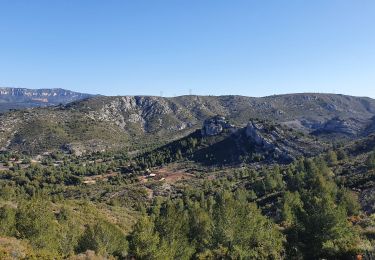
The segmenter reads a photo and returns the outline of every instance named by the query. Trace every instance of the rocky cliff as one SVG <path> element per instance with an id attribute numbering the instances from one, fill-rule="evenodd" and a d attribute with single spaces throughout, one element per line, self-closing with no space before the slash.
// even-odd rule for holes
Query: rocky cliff
<path id="1" fill-rule="evenodd" d="M 220 116 L 219 115 L 209 118 L 204 121 L 203 126 L 201 130 L 201 134 L 204 136 L 212 136 L 217 135 L 221 133 L 225 130 L 232 129 L 235 127 L 227 121 L 229 120 L 227 120 L 224 116 Z"/>
<path id="2" fill-rule="evenodd" d="M 281 125 L 261 120 L 251 120 L 247 125 L 245 129 L 245 134 L 249 141 L 253 146 L 255 151 L 261 153 L 265 153 L 273 159 L 277 160 L 280 162 L 289 162 L 300 156 L 310 156 L 315 155 L 323 151 L 326 147 L 325 143 L 315 140 L 309 135 L 297 132 L 291 129 L 287 129 Z"/>
<path id="3" fill-rule="evenodd" d="M 57 89 L 36 89 L 14 88 L 0 88 L 0 113 L 12 109 L 18 109 L 35 107 L 44 106 L 48 106 L 62 104 L 66 104 L 70 102 L 84 99 L 92 96 L 92 95 L 70 91 L 71 90 Z"/>

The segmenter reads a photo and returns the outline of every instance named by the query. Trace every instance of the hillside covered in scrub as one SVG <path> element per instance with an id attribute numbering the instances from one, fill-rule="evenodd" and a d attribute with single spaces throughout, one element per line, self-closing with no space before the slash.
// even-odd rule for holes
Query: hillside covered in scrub
<path id="1" fill-rule="evenodd" d="M 118 1 L 0 1 L 0 85 L 10 87 L 0 87 L 0 260 L 312 260 L 375 260 L 375 1 Z"/>
<path id="2" fill-rule="evenodd" d="M 207 118 L 217 115 L 225 116 L 234 124 L 239 127 L 245 127 L 249 120 L 256 119 L 269 120 L 305 133 L 312 133 L 319 138 L 327 140 L 351 140 L 368 135 L 374 130 L 375 101 L 373 99 L 340 95 L 326 94 L 292 94 L 259 98 L 239 96 L 184 96 L 169 98 L 146 96 L 135 96 L 113 97 L 96 96 L 82 101 L 73 102 L 63 106 L 30 109 L 0 114 L 0 149 L 7 151 L 15 151 L 35 155 L 45 152 L 58 151 L 70 152 L 78 155 L 91 152 L 125 150 L 132 152 L 142 150 L 151 146 L 163 144 L 187 135 L 200 128 L 203 123 Z"/>
<path id="3" fill-rule="evenodd" d="M 110 97 L 96 96 L 63 105 L 8 111 L 0 115 L 0 222 L 0 258 L 83 259 L 280 259 L 352 259 L 357 256 L 367 260 L 374 257 L 375 203 L 375 146 L 374 135 L 375 101 L 371 99 L 329 94 L 292 94 L 259 98 L 236 96 L 185 96 L 170 98 L 143 96 Z"/>

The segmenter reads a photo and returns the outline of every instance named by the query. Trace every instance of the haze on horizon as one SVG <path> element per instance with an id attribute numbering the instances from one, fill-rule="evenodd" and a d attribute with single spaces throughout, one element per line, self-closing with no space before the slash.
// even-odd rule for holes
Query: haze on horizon
<path id="1" fill-rule="evenodd" d="M 338 93 L 375 98 L 375 2 L 370 0 L 358 1 L 351 0 L 315 1 L 227 1 L 173 1 L 169 0 L 155 1 L 87 1 L 12 0 L 0 2 L 0 86 L 30 88 L 63 88 L 81 92 L 108 95 L 157 95 L 170 96 L 191 94 L 206 95 L 224 95 L 265 96 L 274 94 L 312 92 Z"/>

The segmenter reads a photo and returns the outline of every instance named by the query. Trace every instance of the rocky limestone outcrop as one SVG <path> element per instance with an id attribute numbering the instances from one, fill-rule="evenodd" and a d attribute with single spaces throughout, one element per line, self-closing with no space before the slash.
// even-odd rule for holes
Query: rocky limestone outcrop
<path id="1" fill-rule="evenodd" d="M 263 132 L 265 131 L 265 128 L 263 124 L 251 121 L 247 124 L 245 132 L 248 138 L 249 137 L 256 145 L 261 146 L 269 150 L 274 148 L 275 147 L 270 138 L 265 136 Z"/>
<path id="2" fill-rule="evenodd" d="M 185 122 L 179 119 L 184 119 L 183 114 L 176 106 L 167 99 L 159 97 L 149 96 L 127 96 L 125 97 L 119 97 L 111 99 L 110 101 L 105 103 L 101 109 L 97 111 L 90 111 L 88 115 L 90 118 L 113 122 L 121 128 L 126 130 L 130 124 L 137 125 L 144 133 L 157 129 L 162 129 L 176 131 L 185 129 L 191 122 Z M 169 126 L 166 126 L 166 122 L 168 122 Z"/>
<path id="3" fill-rule="evenodd" d="M 277 158 L 281 161 L 290 161 L 294 158 L 293 154 L 297 151 L 291 146 L 292 144 L 288 139 L 290 138 L 287 137 L 282 129 L 276 126 L 263 123 L 259 121 L 250 121 L 247 125 L 245 129 L 245 133 L 247 138 L 256 146 L 256 150 L 261 151 L 266 151 L 274 155 L 273 157 Z"/>
<path id="4" fill-rule="evenodd" d="M 48 101 L 56 101 L 61 100 L 64 102 L 69 102 L 86 98 L 92 96 L 92 95 L 81 93 L 63 89 L 35 89 L 15 88 L 0 88 L 0 97 L 15 97 L 30 98 L 31 100 L 36 99 L 45 99 Z"/>
<path id="5" fill-rule="evenodd" d="M 220 116 L 218 115 L 211 118 L 205 120 L 203 124 L 203 129 L 202 127 L 201 132 L 202 136 L 213 136 L 218 135 L 224 131 L 224 129 L 230 129 L 235 127 L 229 123 L 224 116 Z"/>
<path id="6" fill-rule="evenodd" d="M 313 132 L 313 134 L 320 135 L 318 134 L 331 133 L 336 133 L 343 134 L 349 136 L 356 136 L 360 134 L 368 123 L 368 120 L 351 118 L 345 118 L 335 117 L 331 119 L 326 121 L 322 126 Z"/>
<path id="7" fill-rule="evenodd" d="M 82 100 L 94 96 L 89 94 L 75 92 L 67 90 L 61 89 L 36 89 L 14 88 L 0 88 L 0 112 L 5 112 L 12 109 L 20 109 L 38 107 L 53 106 L 61 104 L 67 104 L 71 102 Z"/>

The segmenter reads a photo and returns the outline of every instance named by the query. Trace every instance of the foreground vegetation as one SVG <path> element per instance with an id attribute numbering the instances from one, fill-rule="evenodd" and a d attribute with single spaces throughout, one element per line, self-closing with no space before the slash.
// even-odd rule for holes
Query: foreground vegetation
<path id="1" fill-rule="evenodd" d="M 110 257 L 121 259 L 133 257 L 137 259 L 312 259 L 327 258 L 331 259 L 354 258 L 357 254 L 371 260 L 375 243 L 375 218 L 372 211 L 364 208 L 358 203 L 358 194 L 349 188 L 372 186 L 375 161 L 375 152 L 360 153 L 342 148 L 312 159 L 302 158 L 289 165 L 265 165 L 233 167 L 199 167 L 194 163 L 191 178 L 173 182 L 168 180 L 147 178 L 148 170 L 146 165 L 137 165 L 124 154 L 95 154 L 79 158 L 69 155 L 51 154 L 34 163 L 29 157 L 12 154 L 1 154 L 3 169 L 0 173 L 0 259 L 44 259 L 63 258 L 78 259 Z M 356 175 L 347 175 L 347 165 L 355 166 L 360 157 L 362 163 L 353 169 Z M 368 205 L 374 205 L 370 195 Z"/>

